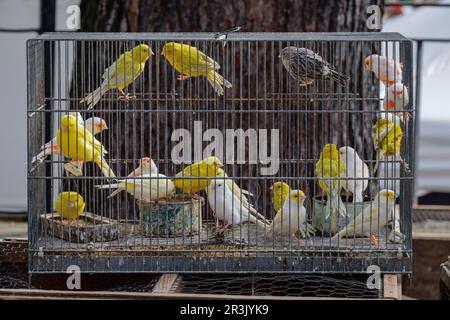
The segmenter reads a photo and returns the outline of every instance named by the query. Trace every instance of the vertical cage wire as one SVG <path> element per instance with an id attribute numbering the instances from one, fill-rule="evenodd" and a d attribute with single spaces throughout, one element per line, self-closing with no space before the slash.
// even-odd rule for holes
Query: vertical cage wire
<path id="1" fill-rule="evenodd" d="M 397 34 L 232 34 L 224 41 L 217 41 L 209 34 L 44 34 L 28 42 L 28 162 L 30 273 L 62 272 L 75 263 L 84 272 L 221 272 L 367 273 L 367 266 L 376 265 L 384 272 L 410 272 L 415 120 L 412 75 L 412 47 L 410 41 Z M 76 121 L 72 136 L 93 131 L 97 122 L 96 138 L 107 152 L 97 165 L 89 161 L 81 164 L 68 156 L 54 152 L 39 161 L 34 161 L 42 146 L 58 134 L 63 118 L 80 113 L 84 124 L 91 118 L 91 128 Z M 314 52 L 349 79 L 342 85 L 323 76 L 303 85 L 284 66 L 280 57 L 285 47 L 306 48 Z M 313 235 L 304 237 L 298 229 L 306 224 L 292 213 L 299 208 L 295 199 L 286 194 L 278 227 L 291 230 L 278 236 L 273 226 L 275 193 L 269 188 L 282 181 L 292 189 L 304 192 L 305 219 L 314 229 Z M 338 210 L 319 185 L 319 181 L 330 184 L 366 181 L 362 203 L 356 203 L 354 194 L 340 190 L 338 196 L 345 207 L 345 215 L 326 216 Z M 395 155 L 379 157 L 378 175 L 373 174 L 378 158 L 373 138 L 382 139 L 387 124 L 375 131 L 373 127 L 382 118 L 386 118 L 394 136 L 401 130 L 401 148 Z M 359 170 L 355 154 L 334 162 L 321 158 L 325 144 L 353 147 L 368 169 L 368 175 L 353 177 L 348 173 Z M 82 195 L 85 207 L 81 215 L 72 221 L 58 215 L 57 200 L 61 192 Z M 202 67 L 199 59 L 207 59 L 185 46 L 181 46 L 180 53 L 191 64 L 181 63 L 177 71 L 161 52 L 171 41 L 194 47 L 212 59 Z M 219 158 L 227 177 L 214 173 L 215 167 L 205 166 L 207 178 L 182 170 L 210 155 Z M 392 110 L 381 109 L 390 96 L 389 88 L 399 81 L 409 90 L 410 102 L 399 109 L 395 95 Z M 137 57 L 124 64 L 135 70 L 129 72 L 115 61 L 126 52 L 131 52 L 140 45 L 147 45 L 155 53 L 141 66 L 142 51 L 137 51 Z M 377 220 L 361 227 L 364 235 L 335 236 L 339 231 L 351 229 L 353 220 L 365 213 L 376 214 Z M 393 76 L 394 83 L 384 86 L 376 74 L 389 71 L 390 65 L 380 63 L 383 57 L 393 59 L 393 69 L 402 63 L 402 74 Z M 151 158 L 161 175 L 128 175 L 143 162 L 145 157 Z M 174 196 L 165 197 L 171 182 L 182 181 L 187 185 L 204 184 L 204 189 L 193 192 L 181 192 L 178 187 Z M 110 88 L 91 110 L 83 100 L 102 84 Z M 377 194 L 382 189 L 392 189 L 397 197 L 392 213 Z M 316 169 L 320 163 L 323 172 L 344 169 L 344 175 L 339 177 L 320 177 Z M 378 69 L 365 70 L 365 60 L 371 54 L 377 54 Z M 115 190 L 98 187 L 126 182 L 126 188 L 113 197 L 108 195 Z M 218 217 L 226 206 L 234 207 L 234 214 L 228 220 Z M 306 79 L 314 78 L 314 65 L 306 65 L 302 75 Z M 117 177 L 107 178 L 99 169 L 105 162 Z M 164 187 L 149 191 L 145 184 L 163 183 Z M 120 78 L 126 83 L 122 92 L 115 87 Z M 77 140 L 68 139 L 68 147 L 78 148 Z M 255 209 L 253 221 L 248 222 L 250 206 Z M 223 209 L 213 206 L 225 198 Z M 409 113 L 409 121 L 397 117 Z M 223 88 L 222 96 L 216 90 L 221 83 Z M 204 74 L 218 72 L 207 80 Z M 79 148 L 77 156 L 89 150 Z"/>

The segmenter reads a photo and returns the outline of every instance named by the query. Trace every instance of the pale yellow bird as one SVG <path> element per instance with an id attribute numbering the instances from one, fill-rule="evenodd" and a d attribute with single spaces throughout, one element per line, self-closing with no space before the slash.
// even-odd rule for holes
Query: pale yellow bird
<path id="1" fill-rule="evenodd" d="M 169 42 L 164 45 L 161 53 L 176 71 L 184 75 L 178 78 L 178 80 L 184 80 L 190 77 L 206 77 L 208 81 L 220 97 L 224 93 L 223 86 L 227 88 L 231 88 L 232 84 L 221 76 L 217 71 L 220 69 L 220 65 L 215 61 L 196 48 L 190 45 L 173 42 Z"/>
<path id="2" fill-rule="evenodd" d="M 382 233 L 383 229 L 389 221 L 393 220 L 396 196 L 395 192 L 393 190 L 383 189 L 377 195 L 370 206 L 365 207 L 365 209 L 345 226 L 342 230 L 332 237 L 332 240 L 345 237 L 365 237 L 370 238 L 372 243 L 377 243 L 376 235 L 377 236 Z"/>
<path id="3" fill-rule="evenodd" d="M 105 148 L 103 146 L 84 126 L 80 124 L 74 116 L 70 115 L 62 116 L 60 127 L 57 133 L 57 143 L 63 155 L 73 161 L 86 162 L 95 162 L 99 167 L 104 175 L 108 177 L 115 177 L 114 173 L 107 163 L 103 156 Z"/>
<path id="4" fill-rule="evenodd" d="M 99 189 L 116 189 L 108 197 L 110 199 L 122 191 L 125 191 L 134 196 L 136 200 L 147 202 L 160 200 L 161 199 L 167 199 L 172 198 L 175 192 L 175 187 L 172 181 L 165 175 L 159 173 L 155 174 L 145 174 L 138 176 L 133 176 L 133 179 L 125 179 L 121 180 L 117 183 L 100 185 L 94 186 Z"/>
<path id="5" fill-rule="evenodd" d="M 207 189 L 208 202 L 216 218 L 224 223 L 224 229 L 231 225 L 234 226 L 247 222 L 248 223 L 254 223 L 263 229 L 267 229 L 268 224 L 250 213 L 246 207 L 242 203 L 238 197 L 236 197 L 228 187 L 223 179 L 212 179 Z"/>
<path id="6" fill-rule="evenodd" d="M 151 48 L 145 44 L 141 44 L 120 55 L 118 59 L 110 66 L 105 70 L 102 76 L 102 82 L 100 86 L 92 92 L 88 94 L 85 98 L 81 99 L 80 103 L 87 103 L 88 109 L 92 109 L 100 100 L 103 95 L 112 89 L 116 89 L 120 91 L 123 98 L 127 99 L 129 97 L 124 92 L 124 88 L 130 85 L 144 70 L 146 61 L 149 59 L 150 55 L 154 54 Z"/>
<path id="7" fill-rule="evenodd" d="M 309 237 L 314 234 L 315 230 L 307 221 L 306 209 L 304 206 L 304 200 L 307 198 L 302 190 L 291 190 L 281 209 L 278 211 L 266 233 L 266 237 L 283 238 L 296 238 L 297 231 L 304 238 Z"/>
<path id="8" fill-rule="evenodd" d="M 77 219 L 84 211 L 85 207 L 85 203 L 81 195 L 74 191 L 63 192 L 58 194 L 56 198 L 54 203 L 54 207 L 57 213 L 62 217 L 68 220 L 73 221 Z"/>
<path id="9" fill-rule="evenodd" d="M 221 161 L 217 157 L 211 156 L 200 161 L 186 167 L 180 172 L 176 174 L 174 181 L 176 187 L 181 190 L 185 193 L 195 193 L 206 189 L 211 180 L 206 178 L 216 177 L 218 175 L 220 167 L 223 166 Z"/>

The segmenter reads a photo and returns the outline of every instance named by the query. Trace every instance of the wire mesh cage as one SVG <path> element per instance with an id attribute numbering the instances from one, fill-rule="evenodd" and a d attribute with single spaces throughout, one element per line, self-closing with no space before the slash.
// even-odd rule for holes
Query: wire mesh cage
<path id="1" fill-rule="evenodd" d="M 369 266 L 378 266 L 381 272 L 409 273 L 411 269 L 411 209 L 413 189 L 415 111 L 412 101 L 413 96 L 411 42 L 399 34 L 383 33 L 331 34 L 274 33 L 236 33 L 220 36 L 208 33 L 141 33 L 137 34 L 51 33 L 28 40 L 28 184 L 29 206 L 29 272 L 34 273 L 65 272 L 68 266 L 75 265 L 83 272 L 211 272 L 366 273 Z"/>

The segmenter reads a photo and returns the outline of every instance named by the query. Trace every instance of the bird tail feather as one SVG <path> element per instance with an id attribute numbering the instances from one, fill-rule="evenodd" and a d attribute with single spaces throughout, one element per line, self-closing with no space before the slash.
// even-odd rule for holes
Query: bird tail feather
<path id="1" fill-rule="evenodd" d="M 213 70 L 209 70 L 207 75 L 207 79 L 208 81 L 217 93 L 219 96 L 223 95 L 223 85 L 227 88 L 231 88 L 232 84 L 221 76 L 220 74 Z"/>
<path id="2" fill-rule="evenodd" d="M 102 156 L 101 158 L 97 158 L 95 159 L 95 163 L 98 165 L 102 172 L 104 176 L 109 177 L 115 178 L 116 176 L 114 172 L 109 166 L 106 161 Z"/>
<path id="3" fill-rule="evenodd" d="M 343 86 L 347 86 L 348 82 L 350 79 L 350 78 L 334 70 L 330 70 L 330 77 L 337 82 Z"/>
<path id="4" fill-rule="evenodd" d="M 82 99 L 81 98 L 80 103 L 87 103 L 88 108 L 87 109 L 89 110 L 93 108 L 100 100 L 103 95 L 109 90 L 107 82 L 103 82 L 100 87 L 99 87 Z"/>

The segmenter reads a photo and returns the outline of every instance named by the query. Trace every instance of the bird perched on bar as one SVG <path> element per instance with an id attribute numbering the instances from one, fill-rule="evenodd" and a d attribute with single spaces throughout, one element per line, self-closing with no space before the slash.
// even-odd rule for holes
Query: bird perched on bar
<path id="1" fill-rule="evenodd" d="M 158 173 L 158 169 L 155 163 L 151 158 L 147 157 L 144 157 L 139 160 L 139 166 L 127 176 L 129 177 L 136 176 L 140 176 L 146 174 L 156 174 Z"/>
<path id="2" fill-rule="evenodd" d="M 391 85 L 402 82 L 402 74 L 403 64 L 394 60 L 394 59 L 384 56 L 374 54 L 365 58 L 364 65 L 367 70 L 372 71 L 377 79 L 381 81 L 386 85 Z"/>
<path id="3" fill-rule="evenodd" d="M 294 79 L 300 82 L 300 86 L 305 86 L 311 84 L 316 80 L 323 79 L 337 81 L 341 86 L 345 86 L 348 84 L 349 78 L 343 74 L 336 71 L 334 66 L 333 66 L 315 52 L 306 48 L 301 48 L 290 46 L 282 49 L 282 50 L 279 56 L 285 68 Z"/>
<path id="4" fill-rule="evenodd" d="M 374 176 L 377 171 L 379 165 L 379 161 L 384 157 L 389 156 L 395 156 L 399 154 L 402 141 L 403 134 L 402 129 L 400 125 L 400 119 L 396 116 L 391 113 L 386 114 L 382 114 L 381 118 L 377 120 L 373 127 L 373 140 L 374 146 L 376 153 L 376 162 L 374 168 Z M 402 160 L 400 161 L 407 166 L 406 162 Z"/>
<path id="5" fill-rule="evenodd" d="M 99 87 L 79 101 L 82 103 L 87 103 L 88 110 L 93 108 L 100 100 L 102 96 L 110 90 L 115 89 L 119 90 L 121 94 L 120 99 L 128 99 L 131 97 L 124 92 L 124 88 L 133 83 L 138 76 L 143 73 L 146 61 L 148 60 L 150 56 L 154 54 L 151 48 L 145 44 L 140 44 L 132 49 L 121 54 L 118 59 L 105 70 L 102 76 L 102 83 Z"/>
<path id="6" fill-rule="evenodd" d="M 332 240 L 345 237 L 367 237 L 371 239 L 372 244 L 377 244 L 378 242 L 376 237 L 380 233 L 382 228 L 386 226 L 387 223 L 393 220 L 393 216 L 395 205 L 396 195 L 393 190 L 383 189 L 378 192 L 370 206 L 366 206 L 362 212 L 354 218 L 340 231 L 332 237 Z"/>
<path id="7" fill-rule="evenodd" d="M 401 111 L 405 109 L 409 102 L 409 95 L 407 87 L 401 83 L 396 83 L 388 87 L 387 93 L 384 99 L 383 104 L 383 109 L 391 111 Z M 403 121 L 408 121 L 411 115 L 407 112 L 402 113 L 395 113 Z"/>
<path id="8" fill-rule="evenodd" d="M 99 167 L 104 175 L 108 177 L 115 177 L 114 173 L 105 160 L 104 156 L 107 152 L 101 142 L 94 138 L 93 134 L 77 121 L 77 118 L 71 115 L 66 115 L 62 117 L 60 127 L 57 133 L 57 144 L 61 150 L 61 154 L 73 161 L 82 162 L 95 162 Z"/>
<path id="9" fill-rule="evenodd" d="M 223 86 L 227 88 L 231 88 L 232 84 L 221 76 L 217 71 L 220 69 L 220 65 L 215 61 L 196 48 L 188 45 L 175 42 L 169 42 L 164 45 L 161 53 L 172 66 L 177 71 L 183 75 L 176 79 L 180 80 L 184 80 L 190 77 L 206 77 L 208 81 L 219 96 L 223 95 L 224 91 Z"/>
<path id="10" fill-rule="evenodd" d="M 41 150 L 39 154 L 32 158 L 32 164 L 38 162 L 42 162 L 47 156 L 52 155 L 56 155 L 61 154 L 57 143 L 57 139 L 55 136 L 52 140 L 41 146 Z M 101 118 L 97 117 L 93 117 L 83 121 L 82 117 L 78 112 L 79 117 L 78 118 L 79 123 L 83 125 L 88 130 L 95 135 L 103 131 L 108 129 L 106 122 Z M 78 113 L 70 113 L 69 114 L 75 115 Z"/>
<path id="11" fill-rule="evenodd" d="M 324 194 L 327 195 L 327 204 L 325 208 L 326 212 L 325 220 L 329 218 L 331 214 L 336 213 L 345 218 L 346 216 L 346 209 L 340 195 L 340 191 L 345 185 L 345 180 L 339 179 L 345 177 L 345 163 L 341 158 L 337 146 L 334 144 L 326 144 L 323 149 L 317 162 L 315 168 L 315 174 L 318 179 L 318 183 Z"/>
<path id="12" fill-rule="evenodd" d="M 314 227 L 307 222 L 306 210 L 303 204 L 306 197 L 302 190 L 291 190 L 289 193 L 287 198 L 282 207 L 275 216 L 269 228 L 266 232 L 266 237 L 296 237 L 297 231 L 304 238 L 309 237 L 315 233 Z"/>
<path id="13" fill-rule="evenodd" d="M 134 178 L 132 179 L 126 179 L 120 180 L 118 183 L 99 185 L 94 186 L 99 189 L 117 189 L 107 196 L 108 198 L 112 198 L 123 190 L 134 196 L 136 200 L 146 202 L 157 201 L 163 199 L 168 199 L 172 198 L 175 192 L 175 187 L 172 181 L 165 175 L 158 173 L 156 174 L 143 174 L 139 176 L 129 176 Z"/>
<path id="14" fill-rule="evenodd" d="M 277 212 L 282 208 L 291 190 L 288 184 L 284 182 L 278 181 L 273 184 L 273 185 L 270 189 L 273 193 L 272 199 L 272 203 L 274 211 Z"/>
<path id="15" fill-rule="evenodd" d="M 223 221 L 224 229 L 231 225 L 235 226 L 245 222 L 254 223 L 263 229 L 267 229 L 269 225 L 268 223 L 251 214 L 248 209 L 239 198 L 235 196 L 231 190 L 227 185 L 224 179 L 213 179 L 209 184 L 208 189 L 207 187 L 208 202 L 217 220 Z"/>
<path id="16" fill-rule="evenodd" d="M 219 174 L 219 170 L 223 165 L 219 158 L 211 156 L 200 161 L 186 167 L 183 170 L 176 174 L 174 181 L 176 187 L 181 190 L 185 193 L 196 193 L 206 189 L 211 180 L 205 178 L 210 178 L 215 177 Z M 200 179 L 194 179 L 196 178 L 202 178 Z"/>
<path id="17" fill-rule="evenodd" d="M 363 161 L 358 154 L 352 147 L 348 146 L 344 146 L 339 149 L 339 153 L 341 158 L 345 164 L 345 178 L 351 178 L 345 182 L 344 189 L 349 192 L 353 194 L 353 203 L 362 203 L 364 200 L 364 192 L 368 186 L 369 180 L 369 168 Z"/>
<path id="18" fill-rule="evenodd" d="M 66 192 L 62 192 L 58 194 L 56 198 L 54 203 L 54 207 L 57 213 L 62 217 L 70 221 L 76 220 L 84 211 L 85 207 L 85 203 L 83 197 L 75 191 L 68 191 Z"/>

